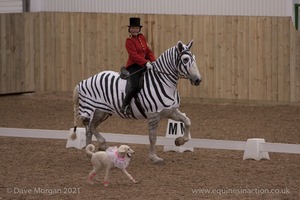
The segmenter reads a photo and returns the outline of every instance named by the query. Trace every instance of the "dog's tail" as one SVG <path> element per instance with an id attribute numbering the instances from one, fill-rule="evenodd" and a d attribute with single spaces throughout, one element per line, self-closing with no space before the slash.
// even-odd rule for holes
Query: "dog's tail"
<path id="1" fill-rule="evenodd" d="M 87 154 L 87 155 L 92 156 L 94 154 L 95 146 L 92 144 L 88 144 L 90 145 L 86 146 L 85 150 Z"/>

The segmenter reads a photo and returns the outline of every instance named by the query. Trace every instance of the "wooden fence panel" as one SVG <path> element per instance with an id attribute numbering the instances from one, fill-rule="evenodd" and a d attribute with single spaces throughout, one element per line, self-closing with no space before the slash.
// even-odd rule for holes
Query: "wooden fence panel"
<path id="1" fill-rule="evenodd" d="M 29 15 L 24 15 L 19 13 L 17 14 L 1 14 L 0 17 L 0 48 L 1 46 L 0 53 L 0 94 L 27 92 L 34 91 L 35 88 L 34 77 L 33 50 L 32 36 L 30 35 L 33 31 L 33 26 L 32 21 Z"/>
<path id="2" fill-rule="evenodd" d="M 182 97 L 207 98 L 288 102 L 300 102 L 300 63 L 299 59 L 300 45 L 300 36 L 293 26 L 289 17 L 208 16 L 182 15 L 161 15 L 139 14 L 135 16 L 142 18 L 143 32 L 148 39 L 149 44 L 157 57 L 180 40 L 186 43 L 191 39 L 195 39 L 192 50 L 196 56 L 198 66 L 203 77 L 203 81 L 200 87 L 191 86 L 187 80 L 180 80 L 179 89 Z M 23 13 L 19 14 L 0 14 L 0 73 L 1 79 L 0 94 L 31 91 L 71 91 L 78 82 L 100 71 L 107 70 L 119 71 L 120 67 L 126 63 L 127 53 L 124 46 L 128 32 L 129 14 L 77 13 Z"/>

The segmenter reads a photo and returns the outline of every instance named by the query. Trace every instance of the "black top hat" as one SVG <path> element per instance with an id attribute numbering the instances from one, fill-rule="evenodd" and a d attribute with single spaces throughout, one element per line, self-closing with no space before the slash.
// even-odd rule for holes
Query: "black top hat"
<path id="1" fill-rule="evenodd" d="M 130 25 L 129 23 L 128 27 L 136 26 L 134 27 L 141 27 L 139 28 L 144 27 L 140 25 L 140 18 L 133 17 L 131 18 L 130 19 Z"/>

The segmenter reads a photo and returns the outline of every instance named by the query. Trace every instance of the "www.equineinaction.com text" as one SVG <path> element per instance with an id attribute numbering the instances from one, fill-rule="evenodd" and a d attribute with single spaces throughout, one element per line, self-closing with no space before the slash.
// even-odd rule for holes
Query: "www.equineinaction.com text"
<path id="1" fill-rule="evenodd" d="M 197 188 L 192 188 L 192 193 L 195 194 L 214 194 L 218 195 L 233 194 L 257 194 L 255 195 L 264 194 L 284 194 L 288 195 L 291 194 L 290 190 L 287 188 L 275 188 L 271 189 L 261 188 L 220 188 L 216 189 L 208 188 L 201 188 L 195 189 Z"/>

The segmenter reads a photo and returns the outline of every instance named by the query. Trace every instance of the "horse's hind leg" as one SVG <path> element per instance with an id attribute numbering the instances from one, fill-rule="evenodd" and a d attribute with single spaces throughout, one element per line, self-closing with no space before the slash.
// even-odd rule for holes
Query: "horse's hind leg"
<path id="1" fill-rule="evenodd" d="M 83 125 L 85 126 L 86 134 L 86 147 L 87 145 L 92 143 L 92 134 L 89 129 L 89 123 L 90 119 L 88 118 L 84 118 L 82 121 Z"/>
<path id="2" fill-rule="evenodd" d="M 105 121 L 110 115 L 111 114 L 109 114 L 97 109 L 95 111 L 91 120 L 88 127 L 88 132 L 86 132 L 90 134 L 86 136 L 92 138 L 92 135 L 94 135 L 99 143 L 99 149 L 104 150 L 108 149 L 107 148 L 107 146 L 105 138 L 97 131 L 97 127 L 99 126 L 101 122 Z"/>

